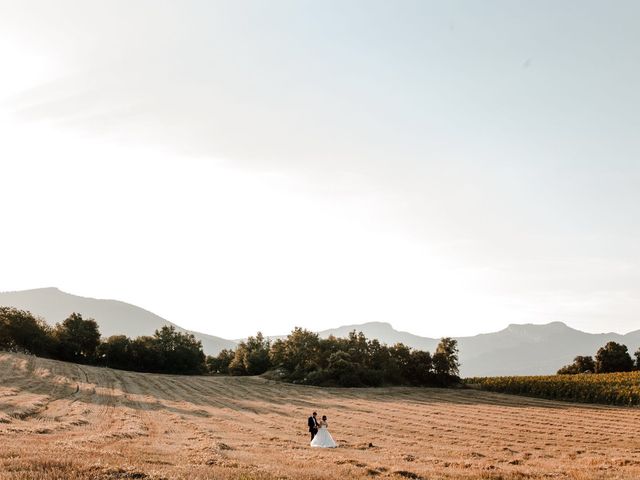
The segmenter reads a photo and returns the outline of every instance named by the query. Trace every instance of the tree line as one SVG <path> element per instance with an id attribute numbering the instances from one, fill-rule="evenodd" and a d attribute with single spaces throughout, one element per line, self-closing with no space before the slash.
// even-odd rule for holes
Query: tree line
<path id="1" fill-rule="evenodd" d="M 206 358 L 210 373 L 237 375 L 256 375 L 271 371 L 277 378 L 294 383 L 328 386 L 356 387 L 390 385 L 445 386 L 459 381 L 459 368 L 457 340 L 443 337 L 433 354 L 427 351 L 415 350 L 400 343 L 390 346 L 381 343 L 375 339 L 369 341 L 362 332 L 351 331 L 346 338 L 331 337 L 323 339 L 318 334 L 296 327 L 286 338 L 271 342 L 260 333 L 240 343 L 235 350 L 225 349 L 218 356 Z"/>
<path id="2" fill-rule="evenodd" d="M 193 335 L 176 331 L 173 326 L 164 326 L 152 335 L 134 338 L 118 335 L 102 338 L 96 321 L 74 312 L 62 322 L 52 326 L 28 312 L 11 307 L 0 307 L 0 349 L 28 353 L 47 358 L 126 370 L 155 373 L 196 374 L 258 375 L 269 372 L 272 377 L 295 383 L 330 386 L 356 387 L 390 385 L 445 386 L 458 381 L 459 366 L 457 342 L 450 338 L 442 338 L 434 353 L 412 349 L 400 343 L 391 346 L 366 338 L 362 332 L 353 331 L 345 338 L 330 337 L 323 340 L 318 334 L 297 327 L 285 338 L 271 342 L 260 333 L 242 342 L 233 350 L 225 349 L 216 356 L 204 356 L 201 343 Z"/>
<path id="3" fill-rule="evenodd" d="M 141 336 L 133 339 L 123 335 L 115 335 L 102 340 L 97 322 L 92 319 L 84 319 L 80 313 L 72 313 L 68 318 L 52 327 L 29 312 L 10 307 L 0 307 L 0 349 L 28 353 L 43 357 L 72 362 L 142 372 L 182 374 L 199 374 L 206 373 L 206 363 L 201 343 L 193 335 L 179 332 L 172 326 L 164 326 L 155 332 L 153 336 Z"/>
<path id="4" fill-rule="evenodd" d="M 629 372 L 636 370 L 640 370 L 640 348 L 634 353 L 635 361 L 629 353 L 627 346 L 611 341 L 596 351 L 595 358 L 592 356 L 576 356 L 572 364 L 567 365 L 559 369 L 557 374 L 603 373 Z"/>

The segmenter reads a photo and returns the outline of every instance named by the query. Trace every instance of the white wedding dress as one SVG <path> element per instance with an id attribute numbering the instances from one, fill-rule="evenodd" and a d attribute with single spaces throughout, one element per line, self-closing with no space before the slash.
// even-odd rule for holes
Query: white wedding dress
<path id="1" fill-rule="evenodd" d="M 333 439 L 327 428 L 328 425 L 325 421 L 319 428 L 318 432 L 310 443 L 311 447 L 328 448 L 335 448 L 338 446 Z"/>

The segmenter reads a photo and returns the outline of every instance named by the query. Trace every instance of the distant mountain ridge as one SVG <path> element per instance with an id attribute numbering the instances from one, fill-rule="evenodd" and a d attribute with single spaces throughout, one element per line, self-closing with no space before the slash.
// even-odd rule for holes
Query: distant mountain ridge
<path id="1" fill-rule="evenodd" d="M 30 311 L 35 315 L 39 316 L 52 325 L 65 319 L 73 312 L 81 313 L 84 318 L 94 318 L 97 322 L 103 337 L 122 334 L 132 337 L 147 335 L 153 335 L 154 331 L 166 325 L 175 327 L 178 331 L 191 333 L 202 342 L 204 352 L 208 354 L 216 354 L 224 348 L 234 348 L 236 343 L 232 341 L 206 334 L 186 330 L 151 312 L 136 306 L 121 301 L 83 297 L 63 292 L 56 288 L 41 288 L 37 289 L 11 292 L 0 292 L 0 305 L 13 307 Z"/>
<path id="2" fill-rule="evenodd" d="M 528 324 L 512 324 L 497 332 L 464 337 L 455 337 L 459 347 L 462 376 L 534 375 L 553 374 L 562 366 L 571 362 L 576 355 L 595 355 L 597 349 L 609 341 L 615 341 L 626 345 L 631 355 L 640 347 L 640 329 L 623 335 L 612 333 L 591 334 L 572 328 L 561 322 L 552 322 L 544 325 Z M 372 322 L 364 324 L 343 326 L 318 332 L 323 339 L 330 335 L 344 336 L 353 330 L 361 331 L 369 338 L 375 338 L 384 343 L 391 344 L 399 342 L 411 347 L 433 352 L 438 344 L 439 339 L 418 336 L 410 333 L 397 331 L 390 324 L 381 322 Z"/>
<path id="3" fill-rule="evenodd" d="M 545 325 L 527 324 L 512 324 L 497 332 L 457 338 L 459 346 L 462 376 L 528 375 L 555 373 L 560 367 L 571 362 L 576 355 L 594 355 L 597 349 L 610 340 L 627 345 L 632 355 L 640 345 L 640 329 L 626 334 L 609 333 L 593 334 L 574 329 L 561 322 L 553 322 Z M 0 292 L 0 305 L 9 306 L 31 311 L 51 324 L 62 321 L 74 311 L 95 319 L 98 323 L 103 336 L 122 334 L 132 337 L 151 334 L 164 325 L 172 325 L 182 332 L 188 331 L 163 318 L 144 309 L 124 302 L 83 297 L 63 292 L 55 287 L 12 292 Z M 400 342 L 413 348 L 434 352 L 439 340 L 396 330 L 387 322 L 369 322 L 361 324 L 347 325 L 318 332 L 323 339 L 331 335 L 343 337 L 353 330 L 361 331 L 370 339 L 376 338 L 383 343 L 392 344 Z M 235 348 L 238 342 L 198 332 L 190 332 L 201 341 L 206 354 L 215 355 L 225 348 Z"/>

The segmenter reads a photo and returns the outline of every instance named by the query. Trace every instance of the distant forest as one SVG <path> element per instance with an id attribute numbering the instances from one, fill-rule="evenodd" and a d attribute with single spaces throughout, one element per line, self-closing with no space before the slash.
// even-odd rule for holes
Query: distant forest
<path id="1" fill-rule="evenodd" d="M 458 352 L 456 340 L 443 337 L 434 353 L 412 349 L 400 343 L 390 346 L 366 338 L 362 332 L 352 331 L 347 338 L 330 337 L 323 340 L 315 333 L 297 327 L 285 338 L 271 342 L 260 333 L 238 344 L 236 350 L 223 350 L 219 355 L 206 357 L 201 344 L 193 335 L 176 331 L 174 327 L 164 326 L 151 336 L 143 336 L 132 339 L 124 335 L 115 335 L 102 340 L 97 322 L 92 319 L 84 319 L 80 313 L 72 313 L 68 318 L 52 327 L 29 312 L 10 307 L 0 307 L 0 349 L 31 354 L 66 361 L 141 372 L 187 374 L 267 375 L 280 380 L 301 384 L 354 387 L 390 385 L 443 386 L 458 382 Z"/>

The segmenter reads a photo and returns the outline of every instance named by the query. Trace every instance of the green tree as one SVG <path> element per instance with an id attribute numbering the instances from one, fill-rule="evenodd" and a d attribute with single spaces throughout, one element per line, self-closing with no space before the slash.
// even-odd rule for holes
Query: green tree
<path id="1" fill-rule="evenodd" d="M 440 341 L 432 358 L 434 371 L 439 377 L 457 377 L 459 374 L 459 366 L 457 340 L 448 337 L 444 337 Z"/>
<path id="2" fill-rule="evenodd" d="M 593 357 L 589 356 L 576 356 L 572 364 L 567 365 L 558 370 L 557 374 L 570 374 L 591 373 L 595 373 L 596 369 L 596 365 Z"/>
<path id="3" fill-rule="evenodd" d="M 127 370 L 134 369 L 133 361 L 132 340 L 124 335 L 115 335 L 108 338 L 100 343 L 98 350 L 98 360 L 100 364 L 112 368 Z"/>
<path id="4" fill-rule="evenodd" d="M 95 361 L 96 357 L 97 349 L 100 343 L 100 334 L 97 322 L 92 319 L 83 319 L 82 315 L 74 312 L 60 324 L 56 325 L 53 333 L 58 342 L 58 355 L 60 359 L 81 363 L 91 363 Z"/>
<path id="5" fill-rule="evenodd" d="M 327 373 L 327 378 L 335 382 L 338 386 L 349 387 L 355 387 L 363 385 L 360 374 L 362 369 L 357 363 L 352 361 L 351 354 L 347 351 L 337 351 L 329 357 Z"/>
<path id="6" fill-rule="evenodd" d="M 426 385 L 432 382 L 433 370 L 433 360 L 429 351 L 412 350 L 406 376 L 409 383 L 416 385 Z"/>
<path id="7" fill-rule="evenodd" d="M 356 330 L 352 330 L 347 337 L 347 350 L 353 363 L 362 366 L 368 365 L 369 350 L 369 346 L 366 338 L 363 332 L 356 332 Z"/>
<path id="8" fill-rule="evenodd" d="M 0 307 L 0 348 L 17 351 L 22 351 L 41 356 L 50 356 L 55 354 L 55 344 L 52 334 L 52 330 L 42 319 L 36 318 L 30 312 L 21 310 L 11 307 Z"/>
<path id="9" fill-rule="evenodd" d="M 258 375 L 267 371 L 271 367 L 270 358 L 270 343 L 268 339 L 265 339 L 262 333 L 259 331 L 255 337 L 250 337 L 245 341 L 241 342 L 235 350 L 235 354 L 229 365 L 229 373 L 233 375 Z"/>
<path id="10" fill-rule="evenodd" d="M 305 378 L 307 374 L 317 369 L 319 362 L 319 347 L 320 343 L 319 336 L 315 333 L 296 327 L 286 339 L 277 341 L 272 345 L 270 355 L 271 362 L 273 366 L 283 369 L 290 380 L 301 380 Z"/>
<path id="11" fill-rule="evenodd" d="M 203 352 L 201 342 L 196 339 L 193 334 L 184 333 L 176 331 L 175 326 L 164 326 L 160 329 L 155 331 L 154 336 L 154 340 L 157 346 L 161 359 L 160 371 L 168 373 L 193 374 L 202 373 L 206 370 L 205 361 L 205 356 Z"/>
<path id="12" fill-rule="evenodd" d="M 209 373 L 216 374 L 229 374 L 229 366 L 235 355 L 235 351 L 231 349 L 224 349 L 216 356 L 209 356 L 206 358 L 206 362 Z"/>
<path id="13" fill-rule="evenodd" d="M 596 373 L 624 372 L 633 370 L 634 364 L 626 346 L 610 341 L 605 346 L 600 348 L 596 354 Z"/>
<path id="14" fill-rule="evenodd" d="M 153 337 L 149 336 L 139 336 L 131 341 L 130 347 L 131 359 L 131 369 L 135 371 L 148 372 L 163 372 L 165 363 L 162 354 L 159 349 L 157 340 Z"/>
<path id="15" fill-rule="evenodd" d="M 230 375 L 241 376 L 248 375 L 245 362 L 245 359 L 247 355 L 247 347 L 245 342 L 240 342 L 235 350 L 234 356 L 229 365 L 228 370 Z"/>
<path id="16" fill-rule="evenodd" d="M 368 342 L 368 365 L 372 370 L 379 371 L 383 371 L 388 367 L 390 360 L 390 355 L 389 348 L 385 345 L 380 343 L 376 338 Z"/>
<path id="17" fill-rule="evenodd" d="M 384 378 L 386 382 L 394 384 L 401 384 L 407 382 L 408 371 L 411 363 L 411 348 L 401 343 L 398 343 L 388 348 L 389 356 L 389 361 L 384 370 Z"/>
<path id="18" fill-rule="evenodd" d="M 246 353 L 244 359 L 245 368 L 248 375 L 258 375 L 267 371 L 271 367 L 269 355 L 270 347 L 270 341 L 264 338 L 262 333 L 258 332 L 256 336 L 248 338 L 246 344 Z"/>

